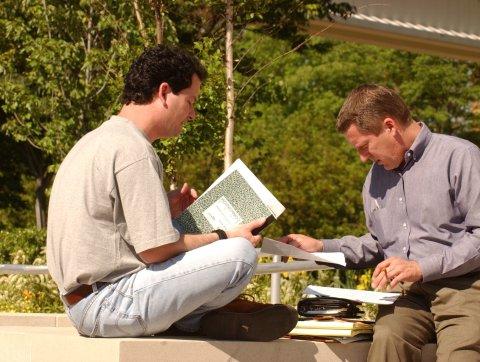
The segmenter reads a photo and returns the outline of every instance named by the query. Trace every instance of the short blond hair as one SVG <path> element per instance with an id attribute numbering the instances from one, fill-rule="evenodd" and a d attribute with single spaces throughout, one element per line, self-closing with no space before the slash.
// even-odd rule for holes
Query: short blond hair
<path id="1" fill-rule="evenodd" d="M 382 131 L 382 120 L 390 116 L 402 125 L 406 126 L 412 122 L 409 109 L 401 97 L 393 90 L 383 86 L 372 84 L 363 84 L 350 92 L 345 101 L 338 115 L 337 120 L 336 127 L 339 132 L 345 133 L 351 124 L 355 124 L 363 132 L 378 134 Z"/>

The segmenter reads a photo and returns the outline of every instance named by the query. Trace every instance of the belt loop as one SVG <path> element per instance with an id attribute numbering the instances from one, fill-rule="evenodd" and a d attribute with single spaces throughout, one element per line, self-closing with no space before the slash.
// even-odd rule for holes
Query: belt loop
<path id="1" fill-rule="evenodd" d="M 93 293 L 96 293 L 98 290 L 97 283 L 93 283 L 92 286 Z"/>

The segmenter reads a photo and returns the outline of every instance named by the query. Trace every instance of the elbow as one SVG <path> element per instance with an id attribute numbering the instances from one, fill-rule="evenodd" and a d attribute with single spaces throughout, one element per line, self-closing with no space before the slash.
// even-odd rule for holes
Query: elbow
<path id="1" fill-rule="evenodd" d="M 157 259 L 155 255 L 152 254 L 155 254 L 150 251 L 152 250 L 145 250 L 147 251 L 140 252 L 138 255 L 141 261 L 148 265 L 151 264 L 158 262 L 162 262 L 162 261 Z"/>
<path id="2" fill-rule="evenodd" d="M 146 250 L 139 253 L 138 254 L 139 259 L 147 265 L 157 263 L 161 263 L 175 256 L 180 252 L 175 242 L 171 244 L 164 245 L 151 249 Z"/>

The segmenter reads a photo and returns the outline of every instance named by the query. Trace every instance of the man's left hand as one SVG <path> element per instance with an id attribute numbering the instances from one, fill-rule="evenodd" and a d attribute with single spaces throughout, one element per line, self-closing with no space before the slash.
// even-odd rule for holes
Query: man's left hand
<path id="1" fill-rule="evenodd" d="M 171 191 L 167 193 L 171 214 L 172 218 L 176 218 L 178 216 L 189 206 L 196 200 L 198 196 L 196 190 L 192 188 L 185 182 L 181 189 L 176 189 Z"/>
<path id="2" fill-rule="evenodd" d="M 390 257 L 377 265 L 372 276 L 372 287 L 375 288 L 384 289 L 389 284 L 392 289 L 400 282 L 414 282 L 422 280 L 423 276 L 419 265 L 416 261 L 403 259 L 398 257 Z"/>

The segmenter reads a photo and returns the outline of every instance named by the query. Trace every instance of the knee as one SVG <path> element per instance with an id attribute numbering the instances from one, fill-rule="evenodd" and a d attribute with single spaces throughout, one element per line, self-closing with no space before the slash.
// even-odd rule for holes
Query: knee
<path id="1" fill-rule="evenodd" d="M 393 342 L 397 341 L 401 338 L 400 337 L 396 331 L 389 326 L 385 325 L 375 325 L 373 338 L 374 342 Z"/>
<path id="2" fill-rule="evenodd" d="M 222 248 L 222 252 L 226 261 L 230 260 L 233 261 L 239 261 L 252 266 L 256 266 L 258 255 L 255 249 L 249 240 L 241 237 L 236 237 L 238 238 L 234 238 L 223 240 L 224 244 Z"/>
<path id="3" fill-rule="evenodd" d="M 378 343 L 388 345 L 397 345 L 405 343 L 421 348 L 420 347 L 427 342 L 424 337 L 420 334 L 415 333 L 415 331 L 411 330 L 407 330 L 400 325 L 392 323 L 388 325 L 383 324 L 379 325 L 375 325 L 373 339 L 374 343 Z"/>

